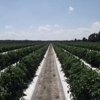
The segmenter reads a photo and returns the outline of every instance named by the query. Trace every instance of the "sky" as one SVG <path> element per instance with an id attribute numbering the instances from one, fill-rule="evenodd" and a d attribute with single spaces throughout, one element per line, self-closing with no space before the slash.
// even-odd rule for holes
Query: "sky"
<path id="1" fill-rule="evenodd" d="M 100 30 L 100 0 L 0 0 L 0 40 L 10 39 L 15 40 L 26 40 L 24 39 L 31 40 L 71 40 L 77 38 L 77 39 L 81 39 L 84 37 L 88 38 L 89 35 L 95 32 L 99 32 Z"/>

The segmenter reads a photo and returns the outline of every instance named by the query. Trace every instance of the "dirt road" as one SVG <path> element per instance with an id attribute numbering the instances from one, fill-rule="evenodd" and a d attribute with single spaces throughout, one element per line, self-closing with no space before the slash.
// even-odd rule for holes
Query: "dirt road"
<path id="1" fill-rule="evenodd" d="M 41 72 L 40 76 L 37 77 L 39 77 L 35 90 L 31 99 L 32 100 L 65 100 L 65 98 L 62 88 L 59 77 L 57 70 L 57 66 L 56 66 L 54 54 L 52 45 L 50 45 L 47 56 L 45 59 L 45 61 L 42 69 Z"/>

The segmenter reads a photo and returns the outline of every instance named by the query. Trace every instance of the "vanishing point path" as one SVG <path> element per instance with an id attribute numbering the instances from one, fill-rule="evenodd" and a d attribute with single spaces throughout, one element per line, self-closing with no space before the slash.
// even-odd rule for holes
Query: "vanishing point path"
<path id="1" fill-rule="evenodd" d="M 64 94 L 60 80 L 58 73 L 58 72 L 57 68 L 54 54 L 53 50 L 53 46 L 51 45 L 50 44 L 49 49 L 47 55 L 45 59 L 45 61 L 42 68 L 39 78 L 37 84 L 35 88 L 35 90 L 32 96 L 31 100 L 65 100 L 65 98 Z"/>

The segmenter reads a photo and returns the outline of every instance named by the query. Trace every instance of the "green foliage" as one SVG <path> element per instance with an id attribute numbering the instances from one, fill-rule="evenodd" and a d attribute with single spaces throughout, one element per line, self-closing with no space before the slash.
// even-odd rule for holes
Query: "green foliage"
<path id="1" fill-rule="evenodd" d="M 16 65 L 16 67 L 12 66 L 11 66 L 6 70 L 4 71 L 6 72 L 1 73 L 0 82 L 0 100 L 19 100 L 20 97 L 24 95 L 23 92 L 23 90 L 27 88 L 28 85 L 32 79 L 35 75 L 35 73 L 38 67 L 40 62 L 41 62 L 41 57 L 43 60 L 44 53 L 46 52 L 48 45 L 44 46 L 42 44 L 42 48 L 40 45 L 41 48 L 40 48 L 36 51 L 29 55 L 25 57 L 20 60 L 19 64 Z"/>
<path id="2" fill-rule="evenodd" d="M 13 64 L 18 61 L 25 56 L 40 48 L 45 45 L 43 44 L 39 44 L 41 45 L 37 45 L 33 46 L 20 49 L 15 51 L 11 51 L 6 54 L 0 54 L 0 70 L 1 70 L 11 65 L 12 64 Z"/>
<path id="3" fill-rule="evenodd" d="M 90 64 L 94 67 L 95 67 L 99 68 L 100 64 L 100 53 L 95 51 L 93 51 L 83 48 L 72 46 L 67 45 L 63 44 L 56 44 L 59 46 L 63 48 L 68 51 L 74 55 L 75 55 L 84 60 Z"/>
<path id="4" fill-rule="evenodd" d="M 97 72 L 92 70 L 93 69 L 88 69 L 85 65 L 81 63 L 79 59 L 77 59 L 72 55 L 71 55 L 66 52 L 62 51 L 62 48 L 55 46 L 55 50 L 60 61 L 62 65 L 62 68 L 64 72 L 66 77 L 67 77 L 67 81 L 70 85 L 70 90 L 72 94 L 73 98 L 73 100 L 100 100 L 100 76 Z"/>
<path id="5" fill-rule="evenodd" d="M 80 47 L 83 48 L 93 50 L 100 51 L 100 42 L 67 42 L 63 43 L 66 44 L 70 46 Z"/>
<path id="6" fill-rule="evenodd" d="M 0 53 L 13 50 L 26 47 L 31 46 L 36 44 L 34 43 L 0 43 Z"/>
<path id="7" fill-rule="evenodd" d="M 88 39 L 88 40 L 92 42 L 99 41 L 100 43 L 100 30 L 98 33 L 94 33 L 89 36 Z"/>

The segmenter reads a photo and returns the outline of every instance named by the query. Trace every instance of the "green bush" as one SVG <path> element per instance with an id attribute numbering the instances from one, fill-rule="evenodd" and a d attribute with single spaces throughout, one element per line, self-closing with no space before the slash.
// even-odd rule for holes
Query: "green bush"
<path id="1" fill-rule="evenodd" d="M 86 66 L 80 62 L 80 60 L 75 58 L 74 56 L 63 51 L 62 52 L 62 48 L 55 46 L 55 50 L 60 61 L 62 65 L 62 68 L 64 72 L 66 77 L 67 77 L 67 81 L 70 85 L 70 87 L 71 95 L 73 96 L 73 100 L 100 100 L 100 76 L 97 72 L 92 70 L 93 69 L 88 69 L 87 66 Z"/>

